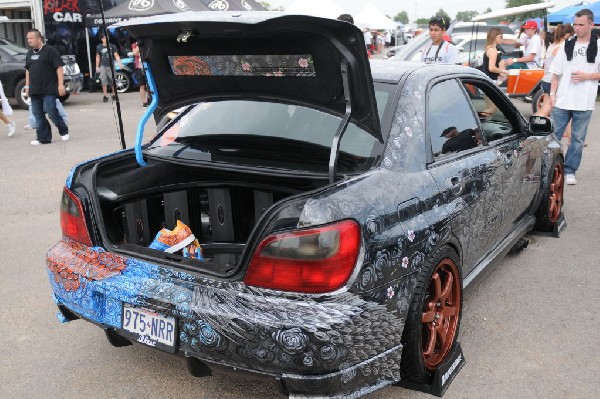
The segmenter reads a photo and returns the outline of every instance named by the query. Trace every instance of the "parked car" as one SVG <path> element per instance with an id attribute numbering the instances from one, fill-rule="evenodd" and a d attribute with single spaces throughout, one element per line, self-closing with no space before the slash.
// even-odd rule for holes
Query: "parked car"
<path id="1" fill-rule="evenodd" d="M 133 53 L 129 52 L 126 57 L 122 57 L 121 60 L 125 68 L 120 68 L 120 65 L 115 61 L 115 84 L 116 88 L 119 93 L 124 93 L 134 88 L 138 87 L 142 82 L 137 77 L 135 73 L 135 63 Z"/>
<path id="2" fill-rule="evenodd" d="M 455 347 L 461 318 L 463 287 L 519 243 L 531 229 L 550 230 L 560 224 L 563 193 L 563 159 L 549 119 L 535 116 L 527 120 L 482 72 L 461 66 L 369 61 L 360 40 L 362 33 L 351 24 L 329 19 L 247 12 L 243 14 L 191 13 L 119 23 L 145 45 L 141 51 L 149 64 L 148 83 L 156 95 L 147 115 L 173 118 L 146 143 L 76 165 L 66 180 L 60 208 L 63 238 L 47 252 L 47 271 L 61 321 L 84 319 L 102 328 L 113 345 L 122 346 L 136 342 L 185 357 L 193 376 L 207 375 L 215 365 L 277 379 L 290 396 L 357 397 L 403 379 L 426 384 Z M 202 253 L 186 251 L 193 238 L 200 241 Z M 485 113 L 493 102 L 497 110 Z"/>
<path id="3" fill-rule="evenodd" d="M 25 93 L 25 59 L 28 49 L 6 39 L 0 39 L 0 79 L 2 82 L 6 96 L 15 98 L 19 106 L 23 108 L 28 108 L 29 100 Z M 82 87 L 83 77 L 73 55 L 61 56 L 65 63 L 64 70 L 64 83 L 67 93 L 59 98 L 61 102 L 66 101 L 72 93 L 77 93 L 81 91 Z"/>

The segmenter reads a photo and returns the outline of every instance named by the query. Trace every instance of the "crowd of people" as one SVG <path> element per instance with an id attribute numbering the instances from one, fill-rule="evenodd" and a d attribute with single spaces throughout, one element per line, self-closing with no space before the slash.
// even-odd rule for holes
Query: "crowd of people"
<path id="1" fill-rule="evenodd" d="M 366 47 L 367 53 L 369 57 L 374 54 L 378 54 L 383 52 L 385 47 L 388 47 L 394 44 L 392 33 L 388 30 L 383 32 L 375 30 L 373 31 L 367 28 L 363 28 L 364 40 Z M 354 18 L 349 14 L 342 14 L 336 19 L 353 24 L 354 24 Z"/>
<path id="2" fill-rule="evenodd" d="M 43 36 L 39 30 L 33 28 L 27 32 L 27 42 L 30 48 L 26 56 L 25 67 L 25 95 L 30 98 L 28 122 L 23 129 L 36 131 L 36 139 L 29 143 L 34 146 L 52 143 L 52 131 L 48 119 L 56 126 L 62 141 L 69 141 L 69 132 L 67 114 L 58 97 L 66 95 L 63 70 L 64 64 L 58 51 L 53 47 L 46 44 Z M 110 54 L 122 69 L 124 66 L 116 48 L 112 43 L 108 46 L 105 34 L 101 33 L 100 38 L 101 43 L 96 47 L 96 72 L 102 88 L 103 96 L 103 102 L 108 102 L 108 88 L 111 87 L 111 98 L 115 98 L 113 79 L 110 66 L 111 60 Z M 134 58 L 134 73 L 139 86 L 141 100 L 144 108 L 148 106 L 148 98 L 140 55 L 137 43 L 133 40 L 131 47 Z M 2 106 L 0 110 L 0 120 L 6 124 L 8 137 L 14 135 L 16 128 L 15 123 L 8 118 L 13 112 L 5 95 L 0 81 L 0 99 Z"/>
<path id="3" fill-rule="evenodd" d="M 490 29 L 487 36 L 481 71 L 497 84 L 502 85 L 507 78 L 510 69 L 538 69 L 543 67 L 545 72 L 541 84 L 543 95 L 542 106 L 535 115 L 551 117 L 554 122 L 556 138 L 560 141 L 564 134 L 569 142 L 565 157 L 565 183 L 571 185 L 577 184 L 576 172 L 580 165 L 591 115 L 595 105 L 600 75 L 600 55 L 598 51 L 599 36 L 594 31 L 594 13 L 588 9 L 582 9 L 575 14 L 573 25 L 560 25 L 553 31 L 551 43 L 546 49 L 535 20 L 528 20 L 521 28 L 522 35 L 517 40 L 504 38 L 501 30 L 497 28 Z M 433 17 L 429 22 L 429 33 L 431 41 L 421 51 L 421 60 L 427 63 L 458 64 L 458 51 L 445 34 L 448 24 L 443 18 Z M 519 57 L 503 57 L 501 45 L 514 45 L 523 48 L 523 55 Z M 493 112 L 494 104 L 488 104 L 489 113 Z"/>

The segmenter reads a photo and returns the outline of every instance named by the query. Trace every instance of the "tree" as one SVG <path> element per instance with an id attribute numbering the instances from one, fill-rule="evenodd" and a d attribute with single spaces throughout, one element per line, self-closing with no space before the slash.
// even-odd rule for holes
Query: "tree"
<path id="1" fill-rule="evenodd" d="M 408 24 L 409 23 L 409 19 L 408 15 L 406 11 L 399 11 L 394 18 L 391 18 L 395 21 L 398 21 L 404 24 Z"/>
<path id="2" fill-rule="evenodd" d="M 484 13 L 488 13 L 493 11 L 491 7 L 488 7 L 484 12 Z"/>
<path id="3" fill-rule="evenodd" d="M 472 20 L 472 18 L 480 14 L 476 11 L 461 11 L 456 14 L 456 20 L 459 21 L 467 22 Z"/>
<path id="4" fill-rule="evenodd" d="M 429 18 L 419 18 L 414 22 L 419 25 L 427 25 L 429 21 Z"/>
<path id="5" fill-rule="evenodd" d="M 545 11 L 541 10 L 534 12 L 530 13 L 526 13 L 507 17 L 506 20 L 510 21 L 519 20 L 525 20 L 530 18 L 543 17 Z M 536 4 L 543 3 L 543 0 L 506 0 L 506 7 L 508 8 L 515 7 L 532 4 Z"/>

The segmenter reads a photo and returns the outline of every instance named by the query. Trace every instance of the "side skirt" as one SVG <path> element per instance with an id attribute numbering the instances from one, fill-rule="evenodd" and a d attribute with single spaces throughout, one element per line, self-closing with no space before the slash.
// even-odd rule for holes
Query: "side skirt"
<path id="1" fill-rule="evenodd" d="M 522 220 L 517 226 L 499 245 L 480 261 L 478 265 L 463 279 L 463 288 L 468 286 L 485 268 L 497 262 L 504 257 L 517 242 L 529 231 L 534 228 L 536 220 L 535 216 L 529 215 L 522 219 Z"/>

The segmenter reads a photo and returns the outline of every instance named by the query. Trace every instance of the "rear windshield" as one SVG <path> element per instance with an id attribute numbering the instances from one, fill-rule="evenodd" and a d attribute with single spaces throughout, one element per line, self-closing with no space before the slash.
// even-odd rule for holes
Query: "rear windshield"
<path id="1" fill-rule="evenodd" d="M 161 134 L 151 140 L 148 150 L 152 154 L 182 159 L 232 163 L 253 166 L 281 168 L 326 173 L 328 169 L 329 155 L 335 133 L 341 121 L 340 117 L 307 107 L 276 102 L 237 99 L 221 101 L 203 102 L 181 109 L 179 115 L 171 115 L 175 120 L 167 125 Z M 341 141 L 338 168 L 339 173 L 359 173 L 370 169 L 379 159 L 383 146 L 378 140 L 357 125 L 350 123 L 347 128 Z M 395 85 L 382 83 L 375 83 L 375 92 L 380 120 L 389 106 Z"/>

